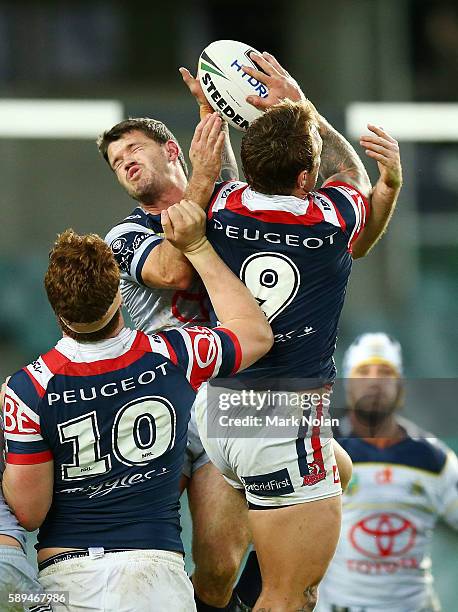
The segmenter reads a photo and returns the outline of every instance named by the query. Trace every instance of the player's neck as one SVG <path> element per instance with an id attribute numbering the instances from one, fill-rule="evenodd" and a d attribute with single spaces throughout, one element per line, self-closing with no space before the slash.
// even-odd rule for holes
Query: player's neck
<path id="1" fill-rule="evenodd" d="M 378 448 L 386 448 L 395 444 L 402 440 L 405 437 L 405 433 L 394 417 L 392 417 L 375 426 L 368 425 L 359 422 L 355 419 L 353 423 L 353 431 L 355 435 Z"/>
<path id="2" fill-rule="evenodd" d="M 308 190 L 301 188 L 295 188 L 291 193 L 292 196 L 305 200 L 308 196 L 310 192 Z"/>
<path id="3" fill-rule="evenodd" d="M 164 190 L 160 195 L 151 200 L 139 202 L 142 209 L 151 214 L 160 214 L 162 210 L 167 210 L 169 207 L 183 199 L 184 195 L 184 190 L 181 185 L 171 185 L 168 189 Z"/>

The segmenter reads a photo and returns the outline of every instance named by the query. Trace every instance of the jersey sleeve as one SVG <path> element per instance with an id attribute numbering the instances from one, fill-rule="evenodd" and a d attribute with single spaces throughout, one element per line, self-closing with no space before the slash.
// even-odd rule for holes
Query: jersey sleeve
<path id="1" fill-rule="evenodd" d="M 370 211 L 369 201 L 354 187 L 348 184 L 341 182 L 331 182 L 317 192 L 322 196 L 326 198 L 331 208 L 328 212 L 331 216 L 336 216 L 342 229 L 348 238 L 348 248 L 350 252 L 353 244 L 360 234 L 364 227 L 369 217 Z"/>
<path id="2" fill-rule="evenodd" d="M 2 410 L 4 428 L 6 463 L 28 465 L 43 463 L 53 459 L 53 455 L 49 446 L 42 435 L 40 422 L 39 407 L 41 395 L 24 369 L 11 377 L 6 387 Z"/>
<path id="3" fill-rule="evenodd" d="M 118 225 L 111 230 L 106 236 L 105 241 L 110 247 L 114 255 L 122 274 L 123 278 L 128 279 L 143 285 L 142 275 L 142 271 L 145 261 L 152 250 L 162 242 L 163 238 L 152 230 L 140 224 L 132 222 L 126 222 Z"/>
<path id="4" fill-rule="evenodd" d="M 240 181 L 223 181 L 215 184 L 215 187 L 207 209 L 207 215 L 208 219 L 212 219 L 213 215 L 219 211 L 225 208 L 228 196 L 236 189 L 247 186 L 245 185 L 247 184 Z"/>
<path id="5" fill-rule="evenodd" d="M 160 334 L 168 345 L 169 352 L 173 352 L 177 364 L 182 367 L 186 374 L 186 378 L 196 392 L 205 381 L 218 376 L 223 377 L 233 375 L 239 370 L 242 356 L 240 344 L 234 333 L 222 327 L 212 329 L 198 326 L 169 330 Z"/>
<path id="6" fill-rule="evenodd" d="M 438 488 L 436 501 L 438 513 L 447 524 L 458 531 L 458 460 L 456 454 L 450 449 L 448 449 L 446 461 L 442 470 L 438 477 Z"/>

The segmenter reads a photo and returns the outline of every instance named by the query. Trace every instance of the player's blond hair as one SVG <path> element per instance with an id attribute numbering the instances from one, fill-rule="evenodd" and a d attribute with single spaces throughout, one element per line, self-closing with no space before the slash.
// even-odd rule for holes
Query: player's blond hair
<path id="1" fill-rule="evenodd" d="M 304 170 L 309 171 L 313 169 L 316 159 L 316 154 L 314 150 L 313 131 L 318 129 L 318 117 L 315 108 L 309 101 L 293 102 L 289 100 L 285 100 L 273 106 L 251 123 L 242 140 L 241 151 L 241 157 L 243 170 L 248 183 L 256 191 L 267 194 L 281 194 L 290 195 L 295 186 L 297 177 Z"/>
<path id="2" fill-rule="evenodd" d="M 49 256 L 49 263 L 44 282 L 49 302 L 58 318 L 60 326 L 67 335 L 82 342 L 90 342 L 106 338 L 112 333 L 119 321 L 119 311 L 103 329 L 92 333 L 76 333 L 67 327 L 62 320 L 78 323 L 90 323 L 101 319 L 111 306 L 119 288 L 120 276 L 119 269 L 109 246 L 96 234 L 79 235 L 70 228 L 58 236 Z"/>

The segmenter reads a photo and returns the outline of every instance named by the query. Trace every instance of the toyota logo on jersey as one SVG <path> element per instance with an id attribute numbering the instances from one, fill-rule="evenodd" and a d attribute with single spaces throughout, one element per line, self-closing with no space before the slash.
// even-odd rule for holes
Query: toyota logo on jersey
<path id="1" fill-rule="evenodd" d="M 391 513 L 377 513 L 369 516 L 354 524 L 350 531 L 349 536 L 350 542 L 357 551 L 366 556 L 375 559 L 391 557 L 399 557 L 411 550 L 415 543 L 417 530 L 415 526 L 407 519 L 399 514 Z"/>

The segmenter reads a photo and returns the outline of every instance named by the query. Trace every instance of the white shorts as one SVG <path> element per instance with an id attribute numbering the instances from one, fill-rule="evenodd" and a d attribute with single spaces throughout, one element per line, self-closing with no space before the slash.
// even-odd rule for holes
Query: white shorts
<path id="1" fill-rule="evenodd" d="M 244 489 L 249 507 L 253 509 L 295 505 L 340 495 L 342 493 L 339 474 L 333 448 L 333 438 L 307 437 L 214 437 L 208 434 L 207 402 L 206 389 L 201 389 L 196 400 L 196 419 L 201 440 L 210 459 L 233 488 Z"/>
<path id="2" fill-rule="evenodd" d="M 86 557 L 64 560 L 48 567 L 39 572 L 39 580 L 45 591 L 61 591 L 69 593 L 69 605 L 59 606 L 59 610 L 73 612 L 169 612 L 196 612 L 192 584 L 184 569 L 184 559 L 177 553 L 158 550 L 135 550 L 131 551 L 108 553 L 99 558 L 93 559 Z"/>
<path id="3" fill-rule="evenodd" d="M 191 410 L 190 420 L 188 426 L 188 439 L 183 468 L 182 473 L 189 478 L 202 466 L 210 462 L 210 460 L 203 446 L 199 435 L 195 418 L 195 403 Z"/>

